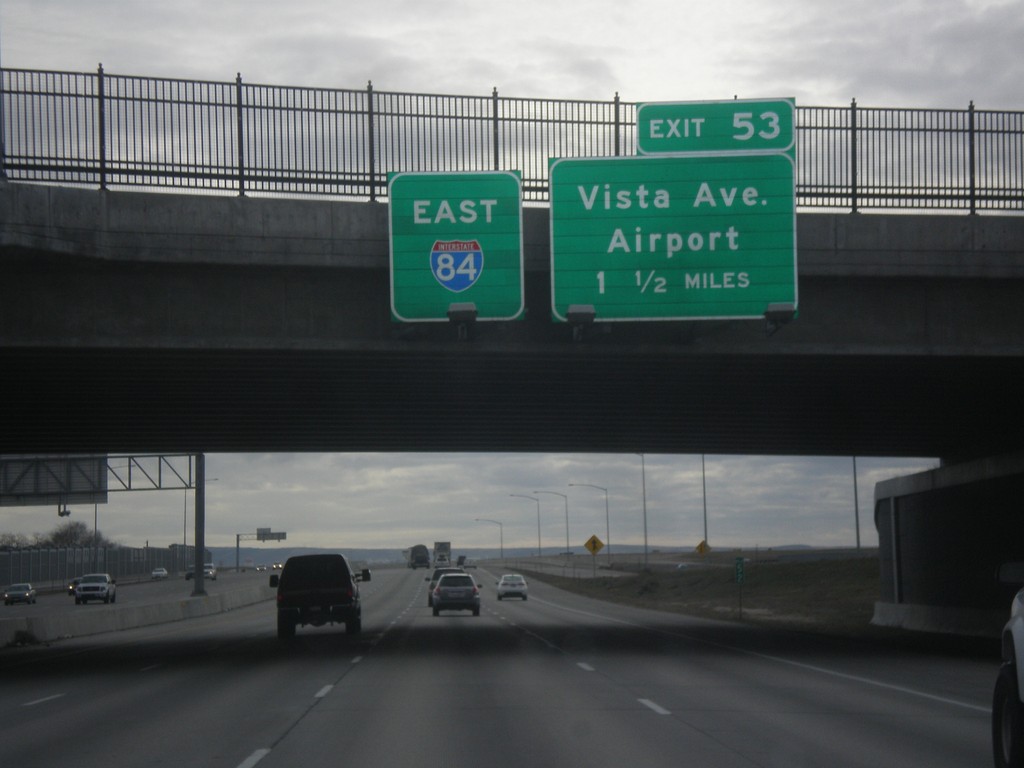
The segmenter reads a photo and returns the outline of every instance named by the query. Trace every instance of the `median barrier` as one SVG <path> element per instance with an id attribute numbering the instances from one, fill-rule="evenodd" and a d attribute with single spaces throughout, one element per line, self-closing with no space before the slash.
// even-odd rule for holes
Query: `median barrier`
<path id="1" fill-rule="evenodd" d="M 0 647 L 50 642 L 65 638 L 86 636 L 202 617 L 232 610 L 256 603 L 273 599 L 276 591 L 265 585 L 252 585 L 244 588 L 215 594 L 141 605 L 110 605 L 87 607 L 50 616 L 29 616 L 10 618 L 0 618 Z"/>

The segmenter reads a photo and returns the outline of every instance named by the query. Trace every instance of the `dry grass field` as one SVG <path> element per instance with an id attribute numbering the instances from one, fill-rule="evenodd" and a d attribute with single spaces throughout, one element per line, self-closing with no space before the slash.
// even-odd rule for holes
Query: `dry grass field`
<path id="1" fill-rule="evenodd" d="M 781 629 L 848 638 L 873 639 L 912 645 L 940 645 L 998 657 L 998 641 L 971 638 L 938 638 L 930 635 L 874 626 L 870 622 L 881 589 L 878 556 L 830 554 L 821 558 L 809 556 L 792 558 L 749 555 L 743 565 L 743 584 L 737 584 L 733 555 L 678 569 L 663 566 L 646 571 L 593 577 L 575 578 L 526 571 L 532 578 L 577 593 L 602 600 L 688 615 L 773 626 Z"/>

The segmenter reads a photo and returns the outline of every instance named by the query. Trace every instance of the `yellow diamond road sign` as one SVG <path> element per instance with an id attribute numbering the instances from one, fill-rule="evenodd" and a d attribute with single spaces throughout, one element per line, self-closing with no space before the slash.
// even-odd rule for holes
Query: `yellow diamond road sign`
<path id="1" fill-rule="evenodd" d="M 592 535 L 584 545 L 589 552 L 593 555 L 596 555 L 604 546 L 603 542 L 595 535 Z"/>

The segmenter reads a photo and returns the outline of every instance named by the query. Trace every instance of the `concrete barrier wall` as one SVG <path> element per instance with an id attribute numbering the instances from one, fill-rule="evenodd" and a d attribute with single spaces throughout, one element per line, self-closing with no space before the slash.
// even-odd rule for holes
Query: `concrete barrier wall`
<path id="1" fill-rule="evenodd" d="M 18 644 L 44 643 L 71 637 L 80 637 L 202 617 L 232 610 L 249 605 L 274 599 L 275 590 L 263 585 L 254 585 L 239 590 L 154 604 L 135 606 L 107 605 L 43 616 L 29 616 L 0 620 L 0 646 L 5 647 Z"/>

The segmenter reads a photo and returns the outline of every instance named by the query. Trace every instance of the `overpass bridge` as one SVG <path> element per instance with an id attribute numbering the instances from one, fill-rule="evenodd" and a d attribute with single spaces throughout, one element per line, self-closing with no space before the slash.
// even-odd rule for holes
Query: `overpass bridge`
<path id="1" fill-rule="evenodd" d="M 950 460 L 1006 453 L 1022 447 L 1024 361 L 1024 217 L 800 213 L 798 217 L 800 316 L 773 332 L 758 320 L 592 324 L 577 341 L 567 324 L 551 322 L 547 210 L 528 207 L 524 213 L 526 314 L 522 321 L 477 323 L 467 341 L 446 323 L 394 323 L 390 316 L 387 206 L 372 202 L 278 200 L 94 191 L 9 183 L 0 185 L 0 351 L 5 372 L 5 428 L 0 435 L 1 452 L 345 450 L 598 451 L 937 456 Z"/>
<path id="2" fill-rule="evenodd" d="M 390 314 L 387 206 L 375 195 L 378 168 L 362 179 L 364 199 L 291 199 L 225 195 L 214 172 L 213 194 L 174 194 L 160 188 L 137 192 L 111 189 L 108 179 L 177 179 L 179 170 L 143 160 L 135 172 L 74 161 L 37 179 L 31 152 L 13 153 L 8 132 L 8 181 L 0 181 L 0 385 L 4 414 L 0 454 L 294 451 L 543 451 L 938 456 L 946 466 L 919 482 L 882 489 L 875 508 L 883 558 L 885 621 L 910 624 L 921 611 L 942 621 L 977 613 L 975 624 L 1002 620 L 1008 593 L 991 576 L 1000 562 L 1024 559 L 1019 502 L 1024 490 L 1024 402 L 1024 217 L 937 212 L 843 213 L 803 206 L 797 216 L 799 316 L 780 327 L 766 321 L 595 323 L 575 328 L 550 321 L 549 212 L 539 204 L 524 208 L 525 317 L 515 322 L 476 322 L 466 335 L 446 323 L 396 323 Z M 978 198 L 973 173 L 968 198 L 973 213 L 980 199 L 1019 211 L 1022 195 L 1016 186 Z M 74 167 L 74 181 L 99 180 L 100 190 L 59 186 Z M 897 208 L 902 197 L 900 184 L 873 192 Z M 811 198 L 829 185 L 810 181 L 803 187 Z M 956 526 L 928 524 L 935 509 L 939 518 Z M 933 563 L 958 563 L 938 573 Z"/>

